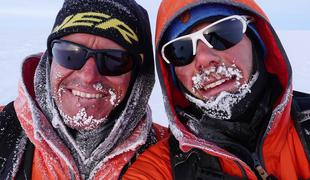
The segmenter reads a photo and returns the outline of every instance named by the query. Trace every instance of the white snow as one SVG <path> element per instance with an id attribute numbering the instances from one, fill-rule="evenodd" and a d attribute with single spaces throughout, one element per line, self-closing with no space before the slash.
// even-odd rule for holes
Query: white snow
<path id="1" fill-rule="evenodd" d="M 188 94 L 186 94 L 186 98 L 190 101 L 196 104 L 197 106 L 202 108 L 206 114 L 207 115 L 212 118 L 221 119 L 230 119 L 232 115 L 232 107 L 243 99 L 246 95 L 246 94 L 251 93 L 250 89 L 256 81 L 260 73 L 256 72 L 252 77 L 248 84 L 246 83 L 241 86 L 236 93 L 231 93 L 223 91 L 220 94 L 205 101 L 203 101 L 192 96 Z"/>
<path id="2" fill-rule="evenodd" d="M 92 115 L 88 115 L 85 108 L 81 108 L 77 113 L 77 114 L 72 117 L 66 114 L 60 110 L 60 113 L 63 118 L 65 124 L 66 124 L 70 127 L 78 130 L 80 129 L 91 130 L 96 128 L 106 120 L 106 117 L 101 118 L 99 119 L 95 119 Z"/>
<path id="3" fill-rule="evenodd" d="M 55 0 L 51 1 L 45 0 L 30 0 L 26 1 L 14 0 L 9 1 L 3 1 L 0 8 L 0 20 L 1 24 L 0 33 L 0 41 L 1 45 L 0 50 L 0 104 L 4 105 L 15 99 L 17 95 L 17 85 L 20 72 L 20 65 L 24 57 L 34 53 L 44 51 L 46 47 L 46 40 L 53 26 L 55 17 L 64 0 Z M 310 56 L 309 52 L 310 30 L 277 30 L 279 37 L 283 44 L 292 65 L 293 73 L 293 89 L 310 93 Z M 151 96 L 150 105 L 153 112 L 153 118 L 155 122 L 167 126 L 168 122 L 166 117 L 158 78 L 156 77 L 156 83 Z M 160 0 L 150 2 L 143 0 L 136 0 L 149 11 L 153 35 L 154 37 L 157 10 Z M 307 19 L 306 15 L 300 18 Z M 294 28 L 294 23 L 290 25 Z"/>
<path id="4" fill-rule="evenodd" d="M 103 87 L 102 83 L 97 83 L 93 85 L 94 89 L 98 91 L 102 92 L 103 88 Z"/>
<path id="5" fill-rule="evenodd" d="M 194 92 L 197 90 L 205 89 L 206 90 L 210 88 L 212 88 L 226 81 L 231 79 L 232 77 L 236 77 L 236 84 L 238 84 L 238 88 L 240 84 L 239 80 L 243 77 L 241 73 L 241 70 L 238 69 L 235 64 L 233 64 L 229 67 L 228 68 L 224 63 L 217 67 L 212 66 L 206 69 L 202 67 L 203 68 L 192 77 L 193 86 L 192 88 Z M 210 82 L 212 77 L 220 81 L 212 82 L 211 84 L 207 83 Z"/>
<path id="6" fill-rule="evenodd" d="M 116 106 L 116 98 L 117 100 L 116 94 L 114 89 L 110 88 L 109 90 L 110 98 L 110 102 L 112 106 Z"/>

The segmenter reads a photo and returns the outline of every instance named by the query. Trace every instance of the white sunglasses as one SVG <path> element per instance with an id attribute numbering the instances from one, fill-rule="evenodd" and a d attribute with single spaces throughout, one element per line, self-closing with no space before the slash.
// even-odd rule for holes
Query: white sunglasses
<path id="1" fill-rule="evenodd" d="M 249 23 L 253 22 L 254 18 L 249 16 L 243 15 L 233 15 L 221 19 L 208 25 L 205 27 L 193 33 L 179 37 L 170 41 L 163 45 L 161 50 L 161 54 L 166 63 L 171 64 L 175 66 L 183 66 L 191 63 L 193 60 L 197 50 L 197 41 L 200 40 L 210 48 L 213 48 L 217 50 L 225 50 L 237 44 L 241 41 Z"/>

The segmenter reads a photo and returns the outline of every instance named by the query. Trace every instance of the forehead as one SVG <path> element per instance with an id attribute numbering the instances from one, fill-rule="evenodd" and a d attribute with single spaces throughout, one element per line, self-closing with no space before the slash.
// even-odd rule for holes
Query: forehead
<path id="1" fill-rule="evenodd" d="M 114 41 L 105 37 L 95 35 L 91 34 L 81 33 L 75 33 L 63 37 L 62 39 L 74 42 L 91 48 L 98 49 L 115 49 L 126 50 L 123 47 Z"/>
<path id="2" fill-rule="evenodd" d="M 200 21 L 196 23 L 191 27 L 189 29 L 187 32 L 194 32 L 199 30 L 214 22 L 215 22 L 223 18 L 225 18 L 225 16 L 211 16 L 213 17 L 209 17 Z"/>

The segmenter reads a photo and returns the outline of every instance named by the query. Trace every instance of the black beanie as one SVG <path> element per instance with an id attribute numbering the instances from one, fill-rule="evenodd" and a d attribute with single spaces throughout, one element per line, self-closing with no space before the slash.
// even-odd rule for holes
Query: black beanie
<path id="1" fill-rule="evenodd" d="M 141 39 L 143 36 L 141 35 L 143 30 L 141 28 L 144 26 L 139 25 L 139 18 L 136 13 L 137 9 L 142 8 L 133 0 L 65 0 L 65 1 L 57 16 L 51 33 L 48 38 L 47 47 L 50 56 L 51 54 L 51 42 L 55 39 L 59 39 L 67 35 L 75 33 L 86 33 L 101 36 L 109 39 L 117 43 L 126 49 L 126 50 L 135 55 L 140 55 L 142 62 L 144 57 Z"/>

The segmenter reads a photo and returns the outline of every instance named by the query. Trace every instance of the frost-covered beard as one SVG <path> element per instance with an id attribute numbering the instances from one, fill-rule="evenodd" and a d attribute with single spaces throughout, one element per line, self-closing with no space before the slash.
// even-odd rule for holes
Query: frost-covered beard
<path id="1" fill-rule="evenodd" d="M 245 98 L 248 93 L 251 93 L 251 88 L 256 81 L 259 75 L 258 71 L 251 77 L 248 83 L 241 84 L 239 80 L 242 78 L 241 72 L 234 64 L 230 67 L 225 67 L 227 66 L 223 65 L 216 68 L 214 67 L 201 71 L 195 75 L 194 75 L 192 79 L 193 83 L 193 90 L 194 92 L 201 89 L 208 90 L 206 89 L 212 88 L 234 77 L 236 80 L 235 86 L 239 88 L 235 93 L 231 93 L 224 91 L 214 97 L 208 98 L 201 100 L 188 93 L 185 93 L 187 99 L 191 102 L 198 106 L 207 116 L 211 118 L 216 119 L 228 120 L 232 118 L 233 108 L 244 98 Z M 218 81 L 207 85 L 203 85 L 209 81 L 210 76 L 220 81 Z"/>
<path id="2" fill-rule="evenodd" d="M 92 116 L 91 115 L 89 116 L 86 111 L 85 108 L 81 108 L 78 113 L 72 117 L 66 114 L 60 110 L 60 114 L 62 117 L 65 124 L 69 127 L 73 129 L 82 129 L 87 131 L 95 129 L 106 120 L 106 117 L 104 117 L 100 119 L 96 119 Z"/>
<path id="3" fill-rule="evenodd" d="M 95 119 L 93 115 L 88 115 L 86 111 L 86 108 L 81 104 L 77 104 L 77 106 L 82 108 L 75 114 L 76 115 L 71 116 L 62 111 L 61 101 L 62 97 L 61 99 L 62 94 L 65 90 L 64 88 L 60 87 L 55 98 L 59 98 L 58 99 L 60 103 L 57 106 L 64 123 L 69 127 L 73 129 L 84 131 L 88 131 L 96 129 L 106 122 L 107 120 L 108 115 L 99 119 Z M 97 83 L 93 85 L 94 90 L 95 89 L 99 92 L 105 92 L 109 93 L 110 97 L 109 101 L 112 106 L 115 107 L 120 103 L 120 94 L 119 96 L 115 95 L 117 94 L 115 89 L 111 88 L 105 88 L 101 83 Z M 77 92 L 73 92 L 73 94 L 77 94 L 79 96 L 85 96 L 85 94 L 80 94 Z M 91 108 L 96 108 L 95 106 Z"/>
<path id="4" fill-rule="evenodd" d="M 239 80 L 243 77 L 240 70 L 237 68 L 235 64 L 234 64 L 230 67 L 228 67 L 224 64 L 220 65 L 222 66 L 214 67 L 214 66 L 207 69 L 203 69 L 198 72 L 197 74 L 192 77 L 193 86 L 192 89 L 194 92 L 202 89 L 207 90 L 221 84 L 227 80 L 233 79 L 231 78 L 233 77 L 237 78 L 236 79 L 236 85 L 238 88 L 240 84 Z M 210 82 L 211 77 L 217 79 L 215 80 L 220 80 L 205 86 L 204 84 Z"/>

